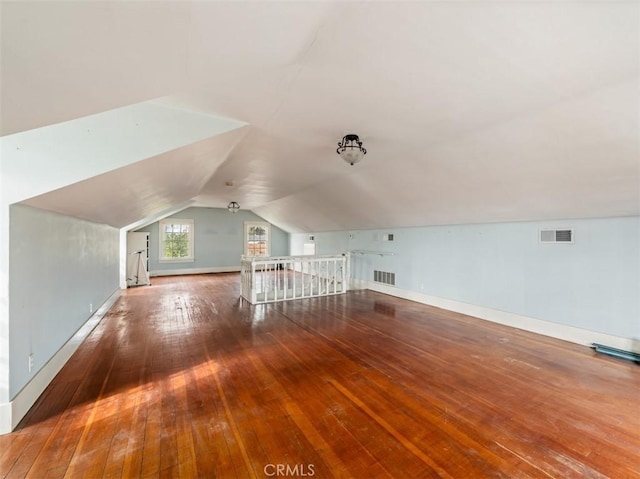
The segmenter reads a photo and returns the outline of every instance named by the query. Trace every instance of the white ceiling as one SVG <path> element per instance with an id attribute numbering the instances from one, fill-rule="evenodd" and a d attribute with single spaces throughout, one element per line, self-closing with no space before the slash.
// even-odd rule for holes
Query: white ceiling
<path id="1" fill-rule="evenodd" d="M 9 135 L 140 102 L 234 119 L 250 125 L 208 152 L 212 161 L 185 162 L 189 148 L 147 158 L 127 167 L 32 199 L 31 204 L 119 226 L 191 198 L 199 205 L 221 207 L 234 200 L 288 231 L 315 231 L 379 227 L 634 215 L 640 214 L 640 2 L 451 2 L 58 2 L 2 4 L 2 135 Z M 361 163 L 350 167 L 335 154 L 336 143 L 347 133 L 359 134 L 369 152 Z M 111 189 L 126 190 L 126 202 L 100 195 L 90 200 L 90 191 Z M 156 190 L 143 194 L 125 183 L 143 178 Z M 93 207 L 71 207 L 79 201 L 96 201 Z M 126 205 L 130 205 L 126 214 L 113 213 Z M 174 163 L 177 175 L 166 175 Z"/>

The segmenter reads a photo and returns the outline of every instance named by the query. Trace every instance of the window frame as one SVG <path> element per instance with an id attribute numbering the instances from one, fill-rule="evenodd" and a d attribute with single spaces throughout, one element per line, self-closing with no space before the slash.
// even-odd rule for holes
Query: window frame
<path id="1" fill-rule="evenodd" d="M 158 237 L 159 250 L 158 263 L 178 263 L 195 262 L 195 250 L 194 246 L 195 240 L 195 223 L 193 219 L 173 218 L 167 218 L 159 221 L 159 239 Z M 177 225 L 189 225 L 188 244 L 188 256 L 177 258 L 169 258 L 165 256 L 165 237 L 164 228 L 166 224 Z"/>
<path id="2" fill-rule="evenodd" d="M 249 242 L 248 237 L 248 232 L 251 227 L 264 227 L 266 232 L 265 234 L 266 238 L 266 254 L 263 256 L 255 256 L 258 257 L 269 257 L 271 254 L 271 224 L 267 222 L 257 221 L 244 221 L 243 240 L 243 248 L 245 256 L 249 256 L 248 251 Z"/>

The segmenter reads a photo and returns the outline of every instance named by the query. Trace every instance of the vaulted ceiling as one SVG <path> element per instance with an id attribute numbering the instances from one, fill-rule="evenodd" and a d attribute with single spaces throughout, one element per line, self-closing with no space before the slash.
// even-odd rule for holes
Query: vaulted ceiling
<path id="1" fill-rule="evenodd" d="M 4 181 L 38 184 L 48 185 L 14 200 L 121 227 L 181 204 L 222 207 L 232 200 L 291 232 L 402 226 L 634 215 L 640 214 L 640 4 L 636 2 L 451 2 L 29 2 L 1 3 L 1 125 Z M 359 134 L 369 154 L 355 167 L 344 163 L 335 153 L 336 144 L 347 133 Z M 84 168 L 85 163 L 103 156 L 107 144 L 110 157 L 103 160 L 110 168 Z M 66 180 L 50 182 L 51 172 L 69 170 Z M 104 114 L 110 120 L 91 123 L 101 134 L 85 125 Z M 27 155 L 38 150 L 38 162 Z"/>

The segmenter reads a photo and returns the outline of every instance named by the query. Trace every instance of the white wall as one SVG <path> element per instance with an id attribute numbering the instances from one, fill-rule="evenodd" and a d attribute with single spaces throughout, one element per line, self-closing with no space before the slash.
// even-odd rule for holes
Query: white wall
<path id="1" fill-rule="evenodd" d="M 9 206 L 3 202 L 0 202 L 0 434 L 7 432 L 11 429 L 11 414 L 9 406 L 9 296 Z"/>
<path id="2" fill-rule="evenodd" d="M 394 256 L 354 255 L 351 271 L 355 279 L 372 282 L 374 269 L 396 273 L 396 289 L 465 303 L 559 324 L 631 339 L 640 338 L 640 217 L 619 218 L 445 226 L 324 233 L 315 233 L 319 254 L 338 253 L 347 250 L 377 250 L 389 252 Z M 539 228 L 575 228 L 574 244 L 541 244 L 538 240 Z M 308 235 L 291 234 L 292 251 L 300 245 Z M 382 242 L 382 233 L 394 233 L 394 242 Z"/>
<path id="3" fill-rule="evenodd" d="M 119 257 L 119 230 L 110 226 L 93 223 L 21 205 L 11 205 L 10 212 L 9 354 L 10 373 L 9 378 L 9 395 L 12 400 L 30 380 L 76 332 L 100 306 L 118 289 Z M 29 373 L 28 358 L 33 353 L 34 368 Z"/>

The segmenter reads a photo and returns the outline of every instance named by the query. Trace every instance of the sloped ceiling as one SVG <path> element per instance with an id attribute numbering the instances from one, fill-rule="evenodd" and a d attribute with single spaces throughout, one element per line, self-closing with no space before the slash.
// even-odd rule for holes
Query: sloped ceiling
<path id="1" fill-rule="evenodd" d="M 288 231 L 312 231 L 399 226 L 634 215 L 640 214 L 640 3 L 631 2 L 161 2 L 31 3 L 2 4 L 2 134 L 12 134 L 143 101 L 235 120 L 250 125 L 226 146 L 213 149 L 200 185 L 185 175 L 166 175 L 172 164 L 189 169 L 189 148 L 142 158 L 147 183 L 158 189 L 158 201 L 137 196 L 131 184 L 126 187 L 127 221 L 191 198 L 197 205 L 223 207 L 232 199 Z M 35 203 L 99 221 L 114 221 L 107 210 L 124 208 L 124 202 L 100 195 L 101 209 L 71 207 L 79 201 L 96 201 L 86 183 L 39 196 Z M 350 167 L 335 154 L 336 143 L 347 133 L 359 134 L 369 152 L 361 163 Z M 94 180 L 101 191 L 116 190 L 142 174 L 132 165 Z"/>
<path id="2" fill-rule="evenodd" d="M 108 172 L 26 200 L 22 203 L 32 206 L 119 227 L 124 227 L 161 211 L 170 210 L 172 206 L 188 202 L 199 193 L 204 183 L 221 161 L 223 161 L 245 132 L 241 128 L 140 161 L 132 165 L 112 170 Z"/>
<path id="3" fill-rule="evenodd" d="M 78 119 L 10 135 L 0 138 L 2 200 L 9 204 L 20 202 L 28 205 L 119 227 L 123 227 L 182 203 L 190 202 L 246 132 L 246 124 L 236 121 L 143 102 Z"/>

